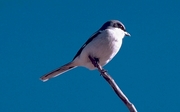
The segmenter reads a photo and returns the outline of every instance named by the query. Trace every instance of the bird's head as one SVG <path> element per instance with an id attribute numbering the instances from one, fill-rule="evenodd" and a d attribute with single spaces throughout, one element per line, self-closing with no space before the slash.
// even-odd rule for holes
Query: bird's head
<path id="1" fill-rule="evenodd" d="M 104 30 L 108 28 L 118 28 L 122 30 L 123 32 L 124 30 L 124 34 L 127 36 L 131 36 L 126 30 L 125 26 L 119 21 L 117 20 L 111 20 L 109 21 L 108 21 L 105 23 L 103 25 L 100 29 L 100 30 Z"/>

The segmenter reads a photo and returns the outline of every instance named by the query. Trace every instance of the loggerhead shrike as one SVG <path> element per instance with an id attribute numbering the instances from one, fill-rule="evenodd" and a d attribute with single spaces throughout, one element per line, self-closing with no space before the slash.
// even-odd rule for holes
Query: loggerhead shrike
<path id="1" fill-rule="evenodd" d="M 103 24 L 103 26 L 88 39 L 85 43 L 80 49 L 74 57 L 72 61 L 51 72 L 45 75 L 40 78 L 42 81 L 46 81 L 49 80 L 49 79 L 57 76 L 63 74 L 63 73 L 68 71 L 79 66 L 82 66 L 92 70 L 96 69 L 92 63 L 89 58 L 90 55 L 92 57 L 102 66 L 106 65 L 117 53 L 119 50 L 122 44 L 122 40 L 124 37 L 125 36 L 130 36 L 130 34 L 126 31 L 125 27 L 120 21 L 116 20 L 110 20 Z"/>

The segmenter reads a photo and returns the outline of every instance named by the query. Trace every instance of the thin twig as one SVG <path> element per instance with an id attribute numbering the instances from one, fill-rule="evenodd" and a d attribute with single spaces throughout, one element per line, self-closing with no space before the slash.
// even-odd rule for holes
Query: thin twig
<path id="1" fill-rule="evenodd" d="M 106 81 L 110 84 L 113 89 L 118 96 L 124 103 L 126 105 L 130 112 L 137 112 L 136 108 L 135 107 L 128 99 L 118 86 L 114 80 L 107 72 L 107 71 L 102 68 L 95 59 L 90 56 L 89 57 L 89 58 L 94 66 L 97 67 L 98 70 Z"/>

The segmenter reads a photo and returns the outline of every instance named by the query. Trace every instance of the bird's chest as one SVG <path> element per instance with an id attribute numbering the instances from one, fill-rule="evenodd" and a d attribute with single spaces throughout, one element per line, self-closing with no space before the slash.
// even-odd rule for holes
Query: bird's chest
<path id="1" fill-rule="evenodd" d="M 89 44 L 86 46 L 85 50 L 87 54 L 97 58 L 100 58 L 100 60 L 108 60 L 114 57 L 119 50 L 121 46 L 122 42 L 122 37 L 120 36 L 122 36 L 121 32 L 116 31 L 112 30 L 107 30 L 105 31 L 96 38 Z"/>
<path id="2" fill-rule="evenodd" d="M 94 44 L 94 52 L 92 52 L 92 55 L 96 56 L 98 58 L 103 58 L 107 59 L 112 57 L 110 56 L 113 56 L 118 52 L 120 48 L 122 43 L 122 39 L 120 39 L 117 35 L 111 34 L 109 34 L 107 35 L 103 37 L 103 36 L 95 41 L 96 44 Z"/>

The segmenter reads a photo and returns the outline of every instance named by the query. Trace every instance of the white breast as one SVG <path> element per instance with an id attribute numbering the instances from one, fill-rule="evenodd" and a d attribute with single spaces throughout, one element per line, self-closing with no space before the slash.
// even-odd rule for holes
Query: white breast
<path id="1" fill-rule="evenodd" d="M 107 29 L 103 31 L 102 32 L 98 37 L 94 38 L 82 51 L 80 55 L 76 60 L 79 64 L 80 66 L 84 66 L 92 70 L 92 69 L 96 69 L 95 68 L 92 64 L 88 57 L 89 55 L 93 57 L 98 58 L 100 62 L 100 65 L 103 66 L 106 64 L 116 55 L 120 48 L 122 44 L 122 40 L 125 35 L 124 33 L 125 32 L 118 28 L 110 28 L 112 29 Z"/>

